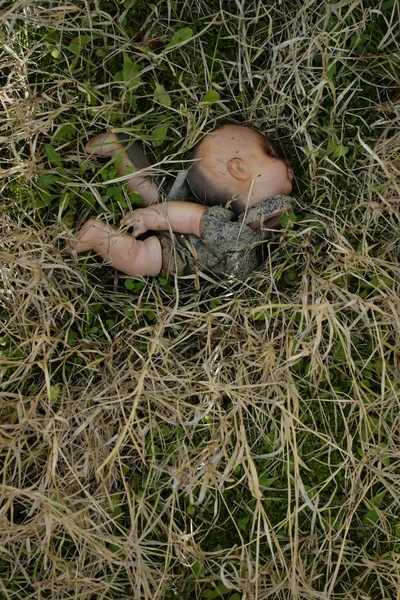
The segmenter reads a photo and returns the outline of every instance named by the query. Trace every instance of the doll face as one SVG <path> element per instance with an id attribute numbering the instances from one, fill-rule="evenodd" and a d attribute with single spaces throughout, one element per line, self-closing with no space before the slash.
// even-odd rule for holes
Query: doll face
<path id="1" fill-rule="evenodd" d="M 292 184 L 294 177 L 294 173 L 288 162 L 279 156 L 270 142 L 266 137 L 262 145 L 256 144 L 251 154 L 250 158 L 252 166 L 254 182 L 254 186 L 264 194 L 264 198 L 268 198 L 278 194 L 289 195 L 292 190 Z M 252 207 L 258 200 L 258 193 L 257 198 L 249 197 L 249 203 Z"/>

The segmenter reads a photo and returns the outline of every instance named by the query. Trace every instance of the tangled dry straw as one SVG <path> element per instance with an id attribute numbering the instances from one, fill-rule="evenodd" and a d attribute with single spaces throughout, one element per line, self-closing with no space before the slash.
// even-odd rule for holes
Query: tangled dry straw
<path id="1" fill-rule="evenodd" d="M 0 255 L 1 263 L 1 359 L 0 598 L 105 599 L 202 598 L 324 600 L 393 600 L 398 597 L 400 550 L 399 392 L 400 280 L 399 243 L 399 5 L 395 2 L 280 3 L 250 2 L 159 2 L 154 6 L 131 2 L 39 2 L 20 0 L 2 5 L 1 104 L 2 179 Z M 197 135 L 222 122 L 250 122 L 281 140 L 281 147 L 297 172 L 298 223 L 286 229 L 262 269 L 244 282 L 201 279 L 166 282 L 154 279 L 131 285 L 91 256 L 76 261 L 63 252 L 65 238 L 90 214 L 111 211 L 101 192 L 106 184 L 94 175 L 100 166 L 83 156 L 82 140 L 107 128 L 143 126 L 140 134 L 151 152 L 151 132 L 168 117 L 169 135 L 161 148 L 157 170 L 168 186 Z M 124 53 L 141 64 L 141 84 L 129 108 L 126 86 L 115 78 L 114 64 L 122 63 Z M 172 100 L 153 105 L 153 78 L 160 80 Z M 175 48 L 167 43 L 180 28 L 191 27 L 193 35 Z M 215 106 L 200 102 L 211 85 L 221 96 Z M 74 128 L 72 136 L 56 137 L 66 123 Z M 63 164 L 61 169 L 45 144 L 52 144 Z M 42 177 L 56 172 L 62 177 L 49 185 Z M 128 27 L 140 29 L 142 37 L 133 38 Z"/>

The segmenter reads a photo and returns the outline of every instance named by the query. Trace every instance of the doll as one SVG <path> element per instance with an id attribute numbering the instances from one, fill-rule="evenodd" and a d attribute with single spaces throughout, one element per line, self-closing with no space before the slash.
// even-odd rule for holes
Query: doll
<path id="1" fill-rule="evenodd" d="M 144 206 L 128 213 L 124 216 L 118 229 L 98 219 L 91 219 L 81 228 L 69 246 L 78 253 L 93 250 L 110 265 L 130 276 L 169 274 L 185 275 L 206 271 L 221 275 L 243 279 L 262 263 L 262 242 L 275 236 L 282 213 L 293 208 L 293 199 L 289 197 L 294 177 L 293 171 L 287 162 L 277 154 L 268 138 L 253 128 L 237 125 L 225 125 L 211 131 L 195 147 L 192 153 L 193 165 L 186 171 L 180 172 L 175 183 L 165 201 L 160 202 L 160 193 L 154 180 L 140 171 L 150 165 L 144 154 L 136 144 L 128 144 L 125 134 L 106 133 L 98 136 L 85 147 L 87 152 L 109 157 L 116 157 L 116 167 L 120 175 L 130 172 L 127 182 L 130 189 L 139 191 Z"/>

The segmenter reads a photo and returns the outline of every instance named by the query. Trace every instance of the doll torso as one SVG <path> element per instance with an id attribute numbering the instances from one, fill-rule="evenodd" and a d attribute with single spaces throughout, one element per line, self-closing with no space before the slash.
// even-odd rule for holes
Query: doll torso
<path id="1" fill-rule="evenodd" d="M 176 272 L 178 276 L 193 274 L 200 272 L 210 272 L 224 277 L 233 276 L 242 280 L 262 263 L 260 248 L 257 244 L 261 239 L 259 234 L 240 222 L 231 220 L 235 215 L 230 211 L 219 206 L 209 207 L 204 215 L 203 220 L 201 238 L 191 234 L 170 234 L 165 232 L 156 234 L 160 241 L 162 248 L 163 262 L 161 274 L 166 275 Z"/>
<path id="2" fill-rule="evenodd" d="M 277 196 L 264 201 L 247 215 L 245 219 L 238 218 L 233 212 L 220 206 L 209 207 L 203 215 L 201 227 L 201 237 L 189 234 L 180 234 L 160 233 L 156 234 L 159 238 L 162 248 L 163 261 L 162 270 L 163 275 L 174 273 L 178 275 L 186 275 L 207 271 L 223 277 L 233 276 L 238 279 L 243 279 L 260 266 L 264 260 L 263 251 L 263 242 L 276 236 L 263 229 L 253 230 L 250 225 L 261 218 L 277 212 L 287 210 L 292 207 L 292 199 L 286 196 Z"/>
<path id="3" fill-rule="evenodd" d="M 232 276 L 242 280 L 260 266 L 264 259 L 262 242 L 276 236 L 265 230 L 261 229 L 253 230 L 250 225 L 272 214 L 289 210 L 293 207 L 293 199 L 284 195 L 278 195 L 263 201 L 248 212 L 238 217 L 234 212 L 221 206 L 214 206 L 207 208 L 202 220 L 201 237 L 189 234 L 156 233 L 162 247 L 163 264 L 161 274 L 166 275 L 173 273 L 180 275 L 188 275 L 206 271 L 225 277 Z M 167 201 L 190 200 L 190 189 L 186 180 L 187 171 L 179 171 L 174 183 L 167 197 Z"/>

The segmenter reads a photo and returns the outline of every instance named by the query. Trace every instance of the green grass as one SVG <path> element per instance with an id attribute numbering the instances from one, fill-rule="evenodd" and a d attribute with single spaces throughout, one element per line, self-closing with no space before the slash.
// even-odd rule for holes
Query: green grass
<path id="1" fill-rule="evenodd" d="M 332 3 L 195 1 L 66 3 L 9 2 L 2 8 L 1 181 L 0 492 L 0 598 L 9 599 L 192 599 L 391 600 L 398 597 L 400 552 L 399 463 L 399 99 L 399 4 L 394 1 Z M 87 218 L 102 214 L 115 223 L 137 201 L 117 179 L 115 167 L 85 156 L 84 141 L 110 127 L 133 133 L 143 145 L 166 191 L 201 134 L 220 124 L 247 122 L 267 133 L 295 169 L 296 222 L 288 221 L 280 242 L 272 247 L 266 264 L 246 281 L 130 279 L 101 264 L 94 256 L 71 258 L 64 251 L 65 241 Z"/>

